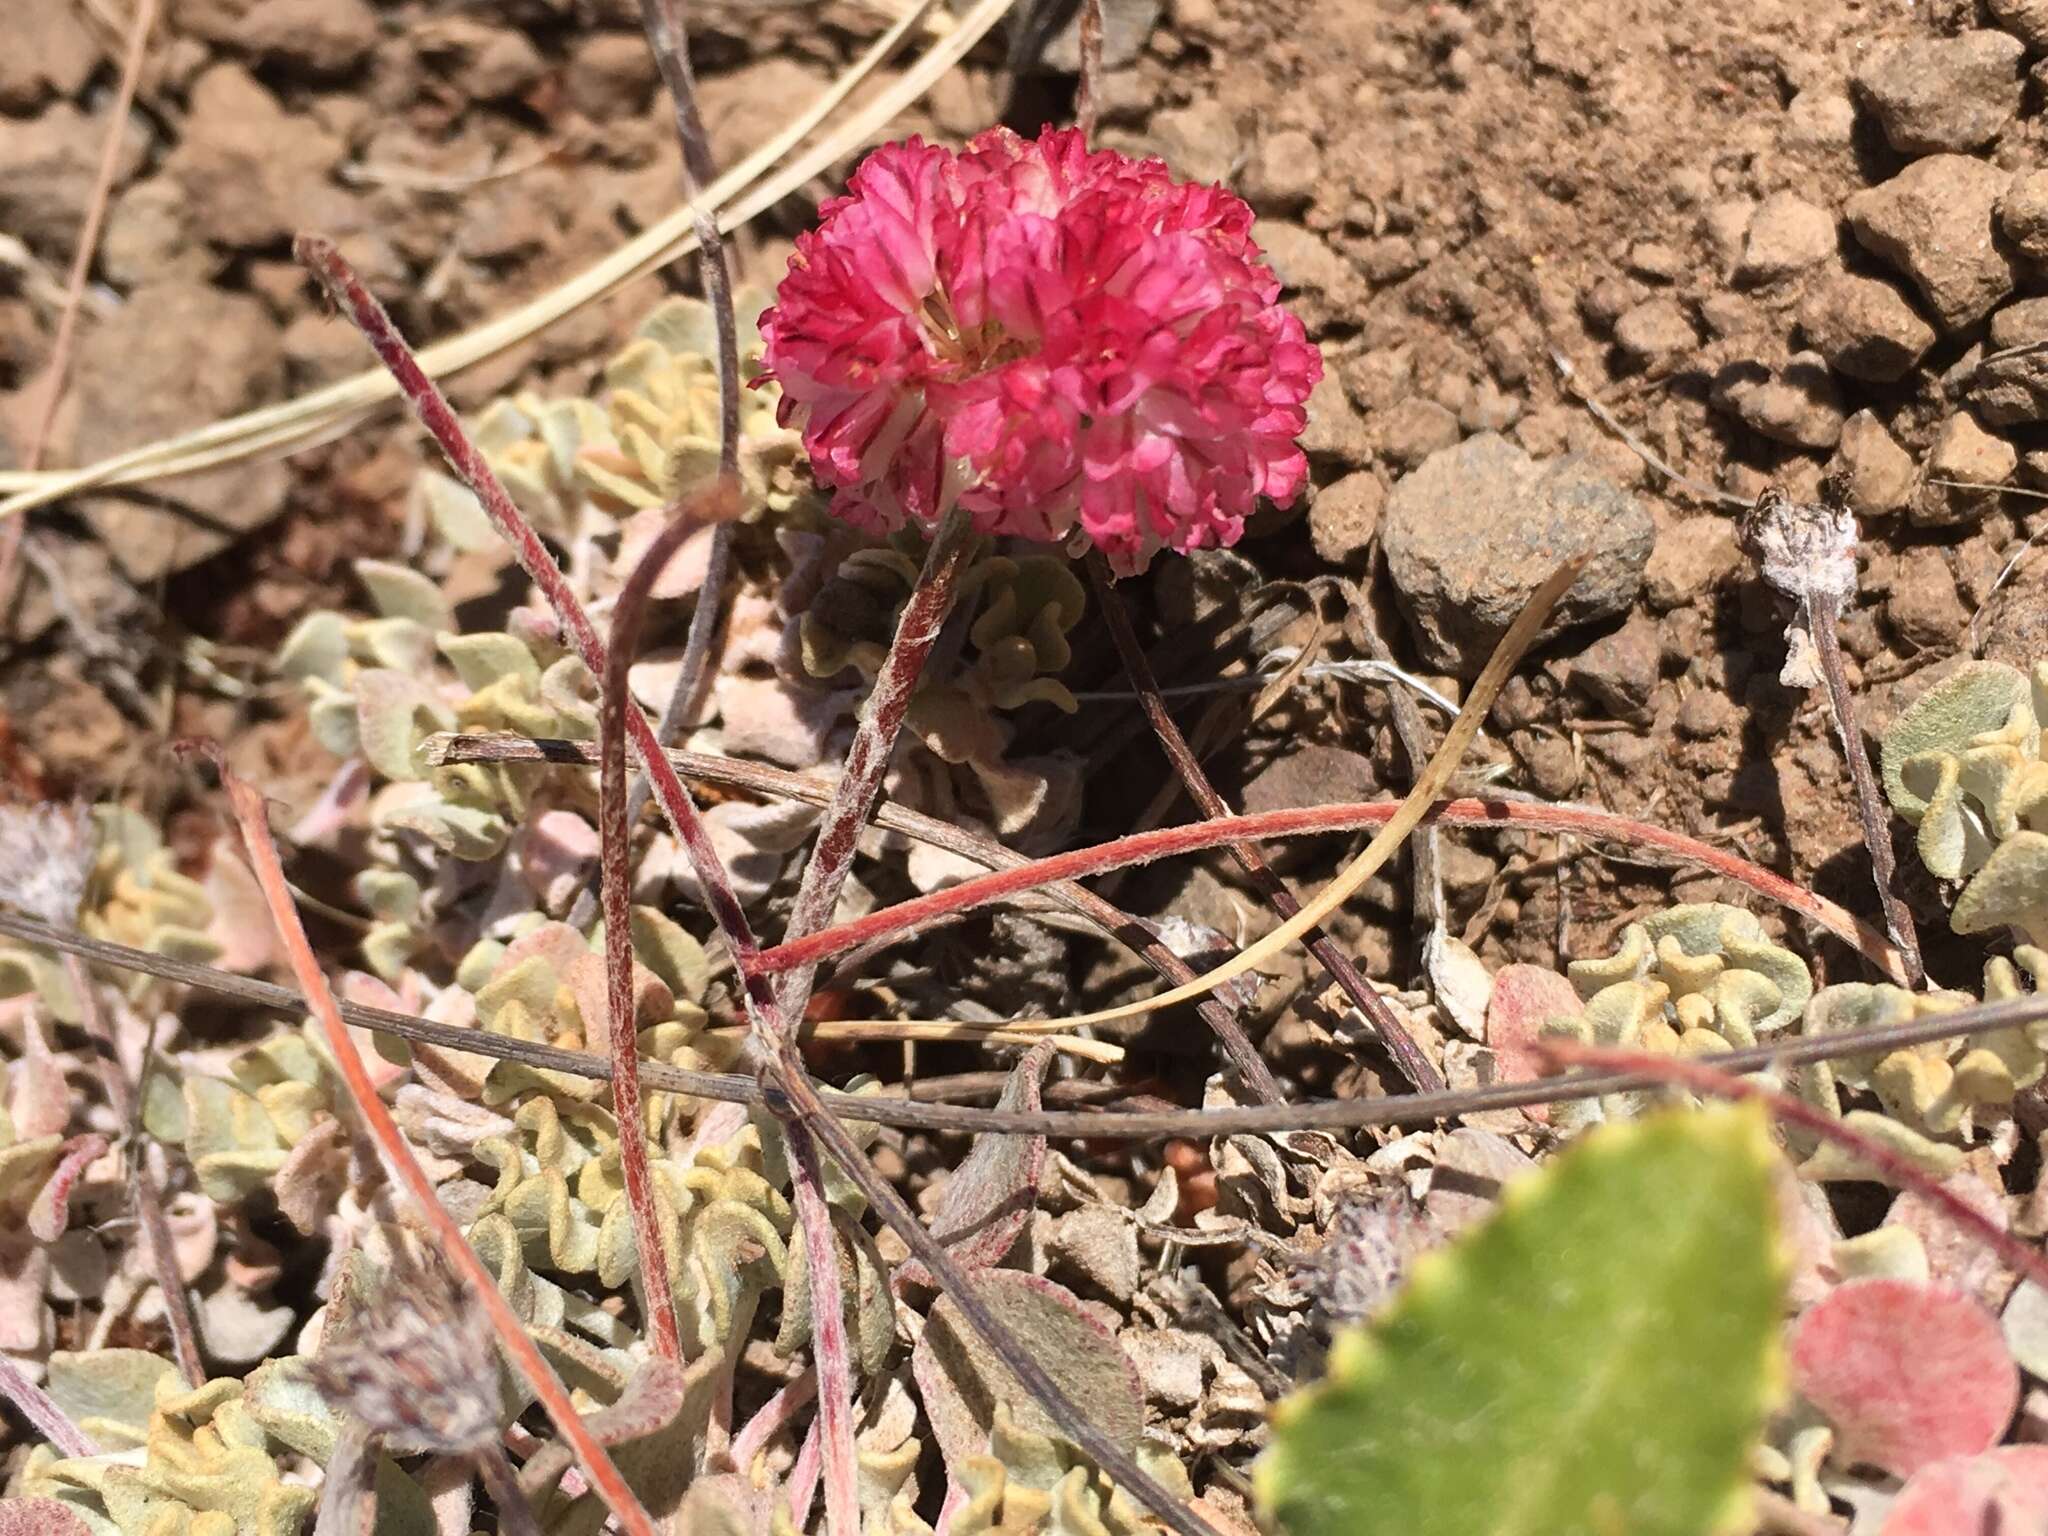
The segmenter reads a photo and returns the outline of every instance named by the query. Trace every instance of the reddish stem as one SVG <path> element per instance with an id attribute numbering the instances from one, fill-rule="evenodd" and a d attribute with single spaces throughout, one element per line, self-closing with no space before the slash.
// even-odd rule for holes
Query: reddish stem
<path id="1" fill-rule="evenodd" d="M 0 1396 L 10 1401 L 51 1446 L 65 1458 L 93 1457 L 100 1452 L 40 1386 L 28 1378 L 10 1358 L 0 1353 Z"/>
<path id="2" fill-rule="evenodd" d="M 595 678 L 606 675 L 606 648 L 559 566 L 467 434 L 452 407 L 425 371 L 383 308 L 328 239 L 302 234 L 294 242 L 294 254 L 362 333 L 463 484 L 472 491 L 562 625 L 574 649 Z M 735 959 L 749 955 L 757 948 L 750 926 L 700 814 L 641 711 L 632 708 L 625 715 L 627 734 L 692 866 L 712 916 Z"/>
<path id="3" fill-rule="evenodd" d="M 630 1536 L 657 1536 L 657 1526 L 574 1406 L 567 1389 L 496 1286 L 494 1276 L 470 1246 L 460 1225 L 441 1203 L 436 1190 L 378 1094 L 345 1023 L 301 923 L 269 826 L 264 797 L 230 769 L 218 748 L 209 746 L 255 872 L 296 978 L 354 1104 L 391 1174 L 409 1191 L 442 1252 L 467 1281 L 488 1314 L 500 1344 L 560 1432 L 599 1495 Z"/>
<path id="4" fill-rule="evenodd" d="M 943 516 L 928 549 L 919 577 L 898 619 L 891 646 L 872 687 L 796 897 L 785 933 L 785 942 L 810 934 L 828 925 L 848 874 L 857 844 L 879 795 L 894 745 L 927 660 L 952 609 L 960 573 L 973 543 L 971 519 L 956 506 Z M 800 1019 L 811 988 L 814 967 L 797 964 L 777 992 L 785 1024 L 792 1029 Z"/>
<path id="5" fill-rule="evenodd" d="M 681 1362 L 681 1349 L 671 1280 L 655 1204 L 660 1198 L 649 1168 L 640 1086 L 631 917 L 630 825 L 626 779 L 625 718 L 635 711 L 627 677 L 651 587 L 683 540 L 709 517 L 728 518 L 739 509 L 736 488 L 723 479 L 670 520 L 629 575 L 616 600 L 602 683 L 599 732 L 601 872 L 613 1095 L 625 1192 L 633 1222 L 652 1346 L 658 1357 Z"/>
<path id="6" fill-rule="evenodd" d="M 1833 1143 L 1882 1174 L 1886 1181 L 1931 1203 L 1954 1227 L 1990 1247 L 2005 1263 L 2040 1287 L 2048 1287 L 2048 1257 L 1994 1222 L 1900 1154 L 1853 1129 L 1821 1109 L 1764 1084 L 1734 1076 L 1698 1061 L 1637 1050 L 1591 1046 L 1564 1040 L 1539 1040 L 1538 1050 L 1558 1064 L 1645 1075 L 1696 1093 L 1733 1100 L 1759 1102 L 1775 1117 Z"/>
<path id="7" fill-rule="evenodd" d="M 782 1121 L 792 1165 L 795 1204 L 803 1234 L 809 1289 L 814 1366 L 818 1384 L 818 1417 L 828 1536 L 858 1536 L 861 1522 L 853 1408 L 855 1383 L 844 1317 L 844 1301 L 831 1208 L 826 1197 L 822 1166 L 809 1126 L 814 1119 L 800 1112 Z M 831 1113 L 819 1105 L 822 1118 Z"/>
<path id="8" fill-rule="evenodd" d="M 856 920 L 757 953 L 750 964 L 757 973 L 808 965 L 886 936 L 1047 885 L 1228 843 L 1349 830 L 1390 821 L 1400 808 L 1396 801 L 1329 805 L 1231 817 L 1149 831 L 975 877 L 946 890 L 893 905 Z M 1610 838 L 1653 848 L 1735 880 L 1814 921 L 1854 947 L 1894 979 L 1903 982 L 1904 971 L 1897 953 L 1881 934 L 1834 903 L 1744 859 L 1684 835 L 1611 813 L 1580 806 L 1472 798 L 1437 803 L 1427 818 L 1443 825 L 1570 833 L 1589 838 Z"/>

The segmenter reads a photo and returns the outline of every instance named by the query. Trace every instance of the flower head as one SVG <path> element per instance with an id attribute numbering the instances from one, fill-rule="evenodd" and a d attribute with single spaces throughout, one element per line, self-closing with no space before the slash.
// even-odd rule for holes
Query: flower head
<path id="1" fill-rule="evenodd" d="M 1252 243 L 1250 208 L 1220 188 L 1173 181 L 1161 161 L 1087 149 L 1078 131 L 1047 129 L 1034 141 L 1000 128 L 976 137 L 960 155 L 914 139 L 874 151 L 798 245 L 774 307 L 762 317 L 766 367 L 782 389 L 781 421 L 801 425 L 805 446 L 841 517 L 880 531 L 911 521 L 930 528 L 954 499 L 988 532 L 1057 539 L 1077 526 L 1124 571 L 1140 568 L 1161 545 L 1179 550 L 1234 543 L 1258 496 L 1291 502 L 1307 475 L 1297 440 L 1322 362 L 1297 319 L 1276 304 L 1280 286 Z"/>

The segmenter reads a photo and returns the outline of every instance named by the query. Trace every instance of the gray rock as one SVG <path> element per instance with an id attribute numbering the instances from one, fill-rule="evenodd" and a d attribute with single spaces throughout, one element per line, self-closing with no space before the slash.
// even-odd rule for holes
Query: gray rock
<path id="1" fill-rule="evenodd" d="M 1159 112 L 1151 120 L 1149 138 L 1155 150 L 1181 179 L 1217 184 L 1229 180 L 1236 169 L 1242 143 L 1236 120 L 1228 108 L 1212 98 L 1204 98 L 1188 106 Z"/>
<path id="2" fill-rule="evenodd" d="M 1334 371 L 1326 370 L 1306 400 L 1307 424 L 1300 441 L 1304 451 L 1314 458 L 1332 460 L 1353 466 L 1364 465 L 1371 458 L 1371 444 L 1364 420 L 1350 402 L 1341 381 Z"/>
<path id="3" fill-rule="evenodd" d="M 1992 316 L 1988 329 L 1989 348 L 1992 352 L 2048 341 L 2048 296 L 2017 300 L 2003 307 Z"/>
<path id="4" fill-rule="evenodd" d="M 1858 239 L 1871 252 L 1912 279 L 1945 332 L 1959 331 L 1979 321 L 2014 289 L 2014 269 L 1994 238 L 1994 217 L 2010 175 L 1975 157 L 1941 154 L 1917 160 L 1888 181 L 1851 197 L 1845 209 Z"/>
<path id="5" fill-rule="evenodd" d="M 1874 54 L 1856 74 L 1855 84 L 1880 121 L 1891 147 L 1907 155 L 1975 150 L 1994 139 L 2019 112 L 2022 90 L 2019 66 L 2025 49 L 2020 41 L 2004 31 L 1973 30 L 1953 37 L 1917 36 Z"/>
<path id="6" fill-rule="evenodd" d="M 1616 346 L 1648 371 L 1663 371 L 1689 357 L 1699 346 L 1699 337 L 1683 304 L 1670 297 L 1655 297 L 1636 305 L 1620 316 L 1612 328 Z"/>
<path id="7" fill-rule="evenodd" d="M 1749 221 L 1735 275 L 1738 281 L 1758 285 L 1778 280 L 1821 262 L 1835 252 L 1837 240 L 1835 220 L 1832 215 L 1793 193 L 1786 191 L 1772 194 L 1757 206 Z"/>
<path id="8" fill-rule="evenodd" d="M 1772 372 L 1755 363 L 1733 364 L 1717 378 L 1711 394 L 1712 402 L 1764 437 L 1791 446 L 1808 449 L 1831 449 L 1839 439 L 1844 417 L 1841 396 L 1823 357 L 1817 351 L 1795 354 L 1782 368 Z"/>
<path id="9" fill-rule="evenodd" d="M 1290 745 L 1287 751 L 1269 760 L 1244 782 L 1240 798 L 1246 815 L 1313 804 L 1370 800 L 1380 793 L 1382 787 L 1369 757 L 1328 743 L 1301 742 Z"/>
<path id="10" fill-rule="evenodd" d="M 0 229 L 63 263 L 68 261 L 83 224 L 106 131 L 105 110 L 89 117 L 66 102 L 57 102 L 27 121 L 0 120 Z M 146 136 L 137 117 L 131 116 L 131 127 L 123 133 L 116 184 L 133 175 L 146 156 Z"/>
<path id="11" fill-rule="evenodd" d="M 1886 621 L 1900 638 L 1916 648 L 1942 647 L 1950 650 L 1957 645 L 1969 620 L 1948 563 L 1939 549 L 1923 545 L 1906 549 L 1900 556 L 1885 606 Z"/>
<path id="12" fill-rule="evenodd" d="M 2048 54 L 2048 0 L 1987 0 L 1987 9 L 1992 20 L 2001 28 L 2017 37 L 2030 52 Z"/>
<path id="13" fill-rule="evenodd" d="M 2042 557 L 2038 552 L 2023 561 L 1986 600 L 1977 626 L 1984 659 L 2004 662 L 2026 671 L 2048 654 L 2048 581 L 2044 581 Z"/>
<path id="14" fill-rule="evenodd" d="M 1387 493 L 1376 476 L 1367 472 L 1351 473 L 1318 491 L 1308 513 L 1311 540 L 1318 555 L 1329 564 L 1364 571 L 1368 553 L 1376 533 Z"/>
<path id="15" fill-rule="evenodd" d="M 218 247 L 237 248 L 278 245 L 302 229 L 347 234 L 362 224 L 353 200 L 329 179 L 345 150 L 344 142 L 304 112 L 288 111 L 253 76 L 234 64 L 216 64 L 194 82 L 184 136 L 163 164 L 189 200 L 188 216 Z"/>
<path id="16" fill-rule="evenodd" d="M 1395 485 L 1382 515 L 1381 538 L 1400 603 L 1429 666 L 1469 679 L 1477 674 L 1531 594 L 1566 559 L 1584 553 L 1590 560 L 1555 612 L 1544 634 L 1624 614 L 1636 599 L 1656 536 L 1648 510 L 1576 454 L 1542 463 L 1497 434 L 1485 433 L 1435 454 Z"/>
<path id="17" fill-rule="evenodd" d="M 84 86 L 101 60 L 100 48 L 81 15 L 72 7 L 57 5 L 23 5 L 9 14 L 9 44 L 0 50 L 0 110 L 20 115 L 33 111 L 50 92 L 63 97 L 75 96 Z"/>
<path id="18" fill-rule="evenodd" d="M 1829 470 L 1846 478 L 1848 505 L 1861 517 L 1891 515 L 1903 509 L 1911 498 L 1915 470 L 1911 456 L 1896 442 L 1882 422 L 1868 409 L 1857 411 L 1846 420 Z"/>
<path id="19" fill-rule="evenodd" d="M 1944 422 L 1925 461 L 1925 480 L 1911 510 L 1912 522 L 1922 526 L 1951 526 L 1979 521 L 1994 507 L 1997 497 L 1989 491 L 2008 482 L 2017 466 L 2018 454 L 2010 443 L 1985 431 L 1968 412 L 1957 412 Z M 1959 482 L 1962 487 L 1984 487 L 1983 492 L 1935 482 Z"/>
<path id="20" fill-rule="evenodd" d="M 1645 598 L 1652 610 L 1662 613 L 1679 608 L 1709 594 L 1741 570 L 1745 562 L 1735 538 L 1732 521 L 1720 515 L 1704 514 L 1670 522 L 1660 529 L 1645 571 Z"/>
<path id="21" fill-rule="evenodd" d="M 346 73 L 362 62 L 376 46 L 379 34 L 378 15 L 362 0 L 259 0 L 243 19 L 240 37 L 243 46 L 258 56 L 309 74 L 331 76 Z"/>
<path id="22" fill-rule="evenodd" d="M 1800 310 L 1799 326 L 1810 343 L 1836 371 L 1865 382 L 1888 383 L 1904 377 L 1936 341 L 1936 333 L 1894 285 L 1879 279 L 1838 271 L 1813 288 Z"/>
<path id="23" fill-rule="evenodd" d="M 2048 170 L 2030 170 L 2018 175 L 1998 203 L 1999 228 L 2016 250 L 2031 262 L 2048 263 Z"/>

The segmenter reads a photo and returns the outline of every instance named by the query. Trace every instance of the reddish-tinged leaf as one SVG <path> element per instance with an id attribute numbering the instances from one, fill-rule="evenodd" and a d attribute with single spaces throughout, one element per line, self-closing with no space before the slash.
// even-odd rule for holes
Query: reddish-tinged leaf
<path id="1" fill-rule="evenodd" d="M 1985 1536 L 1994 1532 L 2009 1536 L 2048 1530 L 2048 1446 L 2022 1445 L 1936 1462 L 1913 1474 L 1888 1514 L 1879 1536 Z"/>
<path id="2" fill-rule="evenodd" d="M 1534 965 L 1510 964 L 1496 973 L 1486 1015 L 1485 1042 L 1496 1054 L 1499 1080 L 1507 1082 L 1529 1081 L 1546 1075 L 1545 1066 L 1534 1047 L 1546 1021 L 1557 1016 L 1576 1016 L 1584 1006 L 1570 980 L 1554 971 Z M 1524 1110 L 1534 1120 L 1548 1120 L 1548 1106 L 1533 1106 Z"/>
<path id="3" fill-rule="evenodd" d="M 981 1135 L 943 1187 L 931 1224 L 934 1235 L 948 1247 L 964 1269 L 980 1270 L 1001 1261 L 1030 1217 L 1046 1150 L 1044 1136 Z M 1054 1052 L 1050 1042 L 1033 1046 L 1012 1070 L 998 1101 L 998 1109 L 1036 1111 L 1041 1107 L 1041 1084 Z M 913 1283 L 931 1285 L 929 1273 L 913 1260 L 900 1267 L 899 1275 Z"/>
<path id="4" fill-rule="evenodd" d="M 28 1498 L 0 1501 L 0 1536 L 91 1536 L 91 1529 L 71 1507 L 58 1500 L 45 1498 Z"/>
<path id="5" fill-rule="evenodd" d="M 1796 1388 L 1835 1425 L 1840 1456 L 1904 1477 L 1946 1457 L 1970 1455 L 1996 1445 L 2019 1403 L 2020 1376 L 1994 1318 L 1967 1295 L 1948 1287 L 1875 1277 L 1842 1285 L 1806 1313 L 1795 1326 L 1790 1349 Z"/>
<path id="6" fill-rule="evenodd" d="M 44 1242 L 54 1242 L 68 1227 L 68 1203 L 74 1185 L 85 1169 L 107 1152 L 109 1143 L 105 1137 L 97 1134 L 85 1134 L 65 1142 L 58 1164 L 45 1181 L 27 1215 L 26 1224 L 32 1235 Z"/>

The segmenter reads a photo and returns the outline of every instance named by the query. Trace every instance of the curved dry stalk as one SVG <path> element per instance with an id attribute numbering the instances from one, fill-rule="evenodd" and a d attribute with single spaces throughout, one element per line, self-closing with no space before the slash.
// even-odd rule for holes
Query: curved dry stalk
<path id="1" fill-rule="evenodd" d="M 1158 684 L 1108 566 L 1099 551 L 1091 550 L 1084 562 L 1117 651 L 1164 752 L 1205 817 L 1214 820 L 1231 816 L 1230 806 L 1215 789 L 1166 706 Z M 1304 934 L 1304 944 L 1354 1006 L 1370 1023 L 1382 1046 L 1417 1091 L 1430 1092 L 1445 1084 L 1385 1000 L 1376 993 L 1326 931 L 1317 925 Z M 1253 843 L 1237 840 L 1226 845 L 1268 906 L 1287 919 L 1298 915 L 1301 906 Z M 1254 1094 L 1266 1102 L 1279 1102 L 1283 1096 L 1261 1058 L 1258 1074 L 1247 1081 Z M 1099 34 L 1099 8 L 1092 3 L 1083 16 L 1095 15 Z"/>
<path id="2" fill-rule="evenodd" d="M 1115 1109 L 1004 1111 L 919 1099 L 820 1092 L 821 1101 L 841 1120 L 928 1131 L 1143 1140 L 1392 1126 L 1421 1126 L 1487 1110 L 1526 1107 L 1657 1086 L 1654 1078 L 1610 1073 L 1600 1078 L 1545 1079 L 1436 1094 L 1169 1111 Z M 2048 993 L 1971 1006 L 1899 1024 L 1858 1032 L 1834 1032 L 1727 1052 L 1715 1058 L 1723 1070 L 1746 1072 L 1870 1054 L 2034 1023 L 2048 1017 Z M 288 988 L 105 940 L 0 909 L 0 934 L 31 944 L 148 974 L 295 1018 L 310 1011 L 305 998 Z M 610 1080 L 611 1062 L 605 1054 L 559 1048 L 361 1005 L 339 1002 L 340 1016 L 350 1025 L 414 1041 L 598 1080 Z M 786 1099 L 750 1076 L 692 1071 L 645 1059 L 639 1064 L 643 1086 L 657 1091 L 789 1111 Z"/>
<path id="3" fill-rule="evenodd" d="M 794 963 L 813 963 L 890 935 L 909 932 L 933 921 L 1049 886 L 1179 854 L 1206 850 L 1236 838 L 1248 841 L 1355 830 L 1392 821 L 1401 807 L 1395 802 L 1363 802 L 1269 812 L 1164 828 L 1016 865 L 969 879 L 944 891 L 898 903 L 792 944 L 762 950 L 756 958 L 758 968 L 770 971 Z M 1833 902 L 1732 853 L 1648 823 L 1588 807 L 1532 801 L 1466 798 L 1430 806 L 1425 819 L 1447 826 L 1569 834 L 1651 848 L 1736 881 L 1813 921 L 1856 949 L 1893 980 L 1906 985 L 1903 961 L 1882 933 Z"/>
<path id="4" fill-rule="evenodd" d="M 208 746 L 236 819 L 251 864 L 294 973 L 352 1101 L 390 1173 L 409 1192 L 443 1255 L 468 1283 L 489 1316 L 499 1342 L 553 1422 L 601 1498 L 630 1536 L 658 1536 L 656 1525 L 572 1403 L 567 1388 L 535 1344 L 438 1194 L 377 1092 L 312 949 L 298 915 L 268 823 L 264 796 L 231 770 L 217 747 Z"/>
<path id="5" fill-rule="evenodd" d="M 21 466 L 26 473 L 39 472 L 54 420 L 63 396 L 76 324 L 119 165 L 130 115 L 158 9 L 158 0 L 139 0 L 134 9 L 95 178 L 65 284 L 65 293 L 45 372 L 42 394 Z M 0 612 L 12 604 L 15 570 L 26 525 L 26 517 L 14 519 L 0 536 Z"/>

